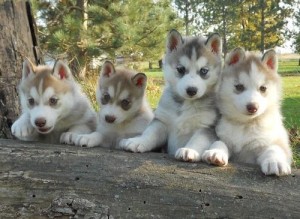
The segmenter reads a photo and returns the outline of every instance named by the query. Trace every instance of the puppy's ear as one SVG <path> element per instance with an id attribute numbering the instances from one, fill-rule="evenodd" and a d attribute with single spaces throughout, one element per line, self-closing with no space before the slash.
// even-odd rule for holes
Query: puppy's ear
<path id="1" fill-rule="evenodd" d="M 23 61 L 22 74 L 22 80 L 26 79 L 29 76 L 35 74 L 34 69 L 35 67 L 30 60 L 26 58 L 24 62 Z"/>
<path id="2" fill-rule="evenodd" d="M 114 73 L 115 75 L 116 70 L 115 72 L 115 68 L 112 62 L 108 61 L 105 61 L 103 65 L 100 73 L 100 77 L 103 77 L 108 78 L 112 76 Z"/>
<path id="3" fill-rule="evenodd" d="M 131 80 L 132 80 L 133 84 L 138 88 L 143 89 L 145 89 L 147 81 L 147 76 L 143 73 L 137 73 L 137 74 L 133 76 Z"/>
<path id="4" fill-rule="evenodd" d="M 274 72 L 277 72 L 278 66 L 278 60 L 275 50 L 271 49 L 264 53 L 263 57 L 262 58 L 262 63 L 269 69 Z"/>
<path id="5" fill-rule="evenodd" d="M 181 35 L 177 30 L 174 29 L 170 31 L 168 35 L 166 48 L 167 50 L 167 52 L 172 52 L 172 51 L 177 49 L 177 48 L 183 44 L 183 39 Z"/>
<path id="6" fill-rule="evenodd" d="M 220 35 L 218 33 L 214 33 L 210 35 L 207 40 L 205 44 L 208 47 L 210 51 L 218 55 L 221 55 L 222 51 L 222 41 Z"/>
<path id="7" fill-rule="evenodd" d="M 61 60 L 57 60 L 55 64 L 53 70 L 53 76 L 54 76 L 59 79 L 62 80 L 72 80 L 73 78 L 71 71 L 67 64 L 66 64 Z"/>
<path id="8" fill-rule="evenodd" d="M 225 61 L 225 65 L 227 66 L 231 66 L 235 65 L 239 63 L 243 60 L 244 60 L 245 56 L 245 50 L 239 47 L 234 49 L 226 56 Z"/>

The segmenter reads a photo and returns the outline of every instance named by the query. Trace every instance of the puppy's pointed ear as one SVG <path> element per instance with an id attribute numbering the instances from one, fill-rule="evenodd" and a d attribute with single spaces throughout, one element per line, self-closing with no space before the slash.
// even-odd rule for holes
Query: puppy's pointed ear
<path id="1" fill-rule="evenodd" d="M 209 50 L 215 54 L 220 55 L 221 55 L 222 51 L 222 41 L 220 35 L 218 33 L 214 33 L 210 35 L 207 40 L 205 44 L 209 49 Z"/>
<path id="2" fill-rule="evenodd" d="M 115 75 L 116 70 L 115 72 L 115 68 L 112 62 L 108 61 L 105 61 L 103 65 L 100 73 L 100 77 L 108 78 L 112 76 L 114 73 Z"/>
<path id="3" fill-rule="evenodd" d="M 26 79 L 29 76 L 35 74 L 34 69 L 35 67 L 30 60 L 26 58 L 24 62 L 23 61 L 22 74 L 22 80 Z"/>
<path id="4" fill-rule="evenodd" d="M 167 42 L 167 47 L 166 45 L 167 52 L 172 52 L 172 51 L 177 49 L 177 48 L 183 44 L 183 39 L 181 35 L 177 30 L 174 29 L 170 31 L 168 35 Z"/>
<path id="5" fill-rule="evenodd" d="M 62 80 L 72 80 L 73 78 L 71 71 L 67 64 L 66 64 L 61 60 L 57 60 L 55 64 L 53 70 L 53 76 L 54 76 L 59 79 Z"/>
<path id="6" fill-rule="evenodd" d="M 271 49 L 264 53 L 263 57 L 262 58 L 262 63 L 269 69 L 274 72 L 277 72 L 278 66 L 278 60 L 275 50 Z"/>
<path id="7" fill-rule="evenodd" d="M 133 76 L 131 80 L 132 80 L 133 84 L 138 88 L 143 89 L 145 89 L 147 81 L 147 76 L 143 73 L 137 73 L 137 74 Z"/>
<path id="8" fill-rule="evenodd" d="M 225 61 L 225 65 L 228 66 L 232 66 L 237 64 L 243 60 L 244 60 L 245 56 L 245 50 L 239 47 L 233 50 L 226 56 Z"/>

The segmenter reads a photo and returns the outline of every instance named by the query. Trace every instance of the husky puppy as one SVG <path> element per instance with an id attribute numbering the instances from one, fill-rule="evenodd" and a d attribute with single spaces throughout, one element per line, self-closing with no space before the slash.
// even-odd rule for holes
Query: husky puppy
<path id="1" fill-rule="evenodd" d="M 153 118 L 153 113 L 145 97 L 145 91 L 147 80 L 145 73 L 136 73 L 136 72 L 124 69 L 116 69 L 111 62 L 106 61 L 103 66 L 101 71 L 97 91 L 96 89 L 97 99 L 100 106 L 98 126 L 96 132 L 84 135 L 79 135 L 75 143 L 76 145 L 89 147 L 100 146 L 112 148 L 119 148 L 119 141 L 123 138 L 135 136 L 143 132 L 144 129 Z"/>
<path id="2" fill-rule="evenodd" d="M 72 144 L 75 136 L 79 133 L 89 133 L 95 130 L 96 126 L 96 114 L 92 109 L 87 97 L 81 92 L 80 88 L 75 81 L 69 68 L 63 61 L 56 61 L 54 68 L 45 65 L 39 66 L 33 65 L 29 60 L 25 60 L 23 64 L 22 77 L 19 87 L 19 91 L 22 114 L 13 124 L 11 130 L 13 135 L 19 139 L 27 141 L 38 141 L 50 143 L 63 143 Z"/>
<path id="3" fill-rule="evenodd" d="M 235 48 L 226 58 L 225 65 L 218 88 L 218 106 L 222 116 L 216 128 L 216 132 L 221 141 L 217 141 L 204 153 L 202 158 L 209 163 L 216 165 L 222 166 L 227 164 L 229 158 L 242 162 L 258 164 L 265 175 L 286 175 L 291 173 L 291 168 L 292 154 L 289 145 L 289 140 L 287 132 L 284 127 L 282 121 L 282 116 L 280 110 L 281 88 L 281 83 L 280 78 L 277 72 L 277 57 L 274 50 L 267 51 L 261 58 L 252 53 L 246 53 L 242 48 Z"/>
<path id="4" fill-rule="evenodd" d="M 161 98 L 158 107 L 155 112 L 155 118 L 141 136 L 124 140 L 120 143 L 123 149 L 134 152 L 146 152 L 162 146 L 167 143 L 168 147 L 168 153 L 177 159 L 185 161 L 196 162 L 201 160 L 202 153 L 216 140 L 214 129 L 217 116 L 215 101 L 215 86 L 221 70 L 221 39 L 218 34 L 213 34 L 206 39 L 199 37 L 192 37 L 184 38 L 175 30 L 171 30 L 167 39 L 166 51 L 163 68 L 164 76 L 166 84 Z"/>

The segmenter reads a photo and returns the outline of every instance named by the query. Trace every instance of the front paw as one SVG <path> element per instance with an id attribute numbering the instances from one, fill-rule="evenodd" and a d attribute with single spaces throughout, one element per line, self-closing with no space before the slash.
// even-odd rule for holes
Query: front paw
<path id="1" fill-rule="evenodd" d="M 75 144 L 75 139 L 77 138 L 78 134 L 70 132 L 65 132 L 61 134 L 60 139 L 60 143 L 65 144 Z"/>
<path id="2" fill-rule="evenodd" d="M 212 164 L 218 166 L 226 166 L 228 163 L 228 153 L 227 155 L 224 151 L 217 149 L 210 149 L 212 150 L 207 150 L 203 153 L 202 158 L 202 160 L 210 164 Z"/>
<path id="3" fill-rule="evenodd" d="M 99 133 L 94 133 L 90 134 L 87 134 L 77 135 L 75 141 L 74 139 L 74 143 L 76 146 L 87 147 L 91 147 L 100 146 L 102 140 L 100 135 L 97 134 Z"/>
<path id="4" fill-rule="evenodd" d="M 143 153 L 147 151 L 149 151 L 144 143 L 145 141 L 140 137 L 134 137 L 136 138 L 122 139 L 119 144 L 119 145 L 123 150 L 132 152 L 137 153 Z"/>
<path id="5" fill-rule="evenodd" d="M 273 158 L 274 159 L 270 158 L 272 159 L 267 159 L 261 163 L 261 168 L 262 172 L 266 175 L 275 175 L 280 176 L 287 175 L 291 174 L 291 167 L 289 163 L 283 160 L 281 160 Z"/>
<path id="6" fill-rule="evenodd" d="M 176 159 L 188 162 L 197 162 L 201 160 L 200 154 L 195 150 L 194 149 L 186 148 L 180 148 L 176 151 L 175 156 Z"/>
<path id="7" fill-rule="evenodd" d="M 27 124 L 16 121 L 12 126 L 11 129 L 12 134 L 16 137 L 20 139 L 25 139 L 34 135 L 35 131 L 34 127 L 32 127 L 28 122 Z"/>

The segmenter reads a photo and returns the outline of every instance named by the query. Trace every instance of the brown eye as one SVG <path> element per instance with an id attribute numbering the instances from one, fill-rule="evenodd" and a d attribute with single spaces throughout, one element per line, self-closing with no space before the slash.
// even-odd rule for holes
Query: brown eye
<path id="1" fill-rule="evenodd" d="M 124 99 L 121 101 L 121 105 L 122 109 L 126 111 L 127 110 L 131 107 L 131 103 L 128 99 Z"/>
<path id="2" fill-rule="evenodd" d="M 29 98 L 28 100 L 28 104 L 31 106 L 33 106 L 35 102 L 33 98 Z"/>
<path id="3" fill-rule="evenodd" d="M 259 89 L 261 93 L 265 93 L 267 89 L 265 86 L 261 86 Z"/>
<path id="4" fill-rule="evenodd" d="M 243 84 L 239 84 L 235 85 L 235 87 L 236 91 L 241 92 L 242 92 L 246 89 L 245 88 Z"/>
<path id="5" fill-rule="evenodd" d="M 50 106 L 54 106 L 57 105 L 58 99 L 54 97 L 51 97 L 49 100 L 49 104 Z"/>
<path id="6" fill-rule="evenodd" d="M 101 99 L 101 104 L 105 105 L 109 102 L 111 98 L 109 94 L 107 93 L 103 94 L 103 95 Z"/>

